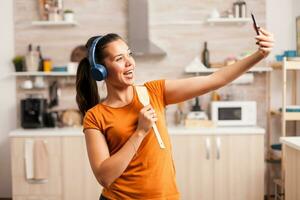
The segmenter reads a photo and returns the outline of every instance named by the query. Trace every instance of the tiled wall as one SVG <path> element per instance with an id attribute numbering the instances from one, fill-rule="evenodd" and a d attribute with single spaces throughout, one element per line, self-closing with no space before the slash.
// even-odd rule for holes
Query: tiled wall
<path id="1" fill-rule="evenodd" d="M 137 84 L 148 80 L 165 78 L 166 79 L 173 79 L 190 76 L 184 74 L 184 68 L 194 57 L 199 55 L 204 41 L 208 41 L 208 45 L 210 52 L 212 62 L 220 62 L 230 55 L 238 55 L 243 52 L 248 51 L 254 51 L 256 48 L 254 40 L 255 33 L 251 23 L 242 25 L 216 25 L 212 26 L 206 23 L 205 20 L 213 8 L 223 11 L 231 8 L 233 0 L 166 0 L 162 1 L 158 0 L 149 0 L 149 4 L 150 34 L 151 40 L 167 52 L 167 56 L 163 58 L 136 58 L 137 64 Z M 121 35 L 126 39 L 127 35 L 127 0 L 64 0 L 64 7 L 69 8 L 75 11 L 75 17 L 79 25 L 74 27 L 40 27 L 32 26 L 31 22 L 39 19 L 38 14 L 38 6 L 36 0 L 15 0 L 15 46 L 16 54 L 24 54 L 29 43 L 37 44 L 41 45 L 44 57 L 51 57 L 55 65 L 64 65 L 69 61 L 70 53 L 77 45 L 84 44 L 90 36 L 102 34 L 110 32 L 115 32 Z M 242 86 L 228 86 L 219 91 L 222 93 L 230 92 L 235 98 L 235 100 L 256 100 L 258 103 L 258 124 L 263 127 L 266 127 L 266 115 L 267 104 L 266 77 L 263 72 L 262 74 L 256 74 L 254 84 Z M 253 0 L 247 1 L 248 7 L 248 11 L 254 10 L 258 21 L 261 26 L 265 26 L 265 0 Z M 64 87 L 64 83 L 61 83 L 62 91 L 60 107 L 76 107 L 75 100 L 75 90 L 73 86 Z M 172 125 L 175 106 L 167 107 L 168 122 Z M 209 93 L 201 98 L 202 103 L 206 108 L 209 98 Z M 192 20 L 201 21 L 197 24 L 187 24 L 179 23 L 185 20 Z M 24 90 L 18 89 L 18 97 L 17 102 L 25 94 Z M 47 96 L 48 91 L 37 91 L 43 93 Z M 19 78 L 18 83 L 27 78 Z M 69 79 L 69 82 L 75 81 L 74 77 Z M 61 82 L 65 78 L 59 78 Z M 263 66 L 264 62 L 258 65 Z"/>

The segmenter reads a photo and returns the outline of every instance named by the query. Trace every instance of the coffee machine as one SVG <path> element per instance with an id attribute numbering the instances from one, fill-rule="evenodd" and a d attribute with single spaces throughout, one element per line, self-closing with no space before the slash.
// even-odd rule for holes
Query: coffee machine
<path id="1" fill-rule="evenodd" d="M 47 109 L 47 99 L 43 98 L 38 98 L 30 97 L 21 100 L 21 126 L 24 128 L 41 128 L 45 126 L 44 114 L 45 116 Z"/>

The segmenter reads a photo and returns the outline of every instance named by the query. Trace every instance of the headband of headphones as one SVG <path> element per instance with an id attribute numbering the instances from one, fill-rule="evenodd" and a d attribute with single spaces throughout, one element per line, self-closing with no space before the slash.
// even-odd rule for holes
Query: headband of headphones
<path id="1" fill-rule="evenodd" d="M 100 81 L 105 79 L 107 76 L 107 72 L 106 68 L 102 65 L 96 62 L 96 54 L 95 56 L 96 47 L 97 43 L 104 37 L 102 36 L 100 36 L 95 39 L 94 39 L 90 48 L 89 49 L 88 59 L 91 66 L 91 70 L 92 76 L 96 81 Z"/>
<path id="2" fill-rule="evenodd" d="M 89 49 L 89 61 L 91 66 L 94 67 L 95 67 L 97 63 L 96 62 L 95 53 L 97 44 L 101 39 L 102 38 L 104 37 L 102 36 L 101 36 L 97 37 L 97 38 L 93 40 L 91 47 Z"/>

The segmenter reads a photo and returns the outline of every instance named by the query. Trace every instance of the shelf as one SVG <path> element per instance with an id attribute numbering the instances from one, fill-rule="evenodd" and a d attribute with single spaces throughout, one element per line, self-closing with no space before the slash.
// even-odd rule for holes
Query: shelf
<path id="1" fill-rule="evenodd" d="M 288 61 L 287 63 L 286 61 L 286 66 L 284 67 L 288 70 L 300 70 L 300 61 Z"/>
<path id="2" fill-rule="evenodd" d="M 286 58 L 288 62 L 287 63 L 288 66 L 285 68 L 288 70 L 300 70 L 300 58 L 298 57 L 288 57 Z M 280 69 L 280 71 L 283 67 L 284 63 L 283 61 L 273 61 L 275 62 L 271 62 L 270 66 L 274 69 Z"/>
<path id="3" fill-rule="evenodd" d="M 202 63 L 198 57 L 196 57 L 186 66 L 184 70 L 186 74 L 187 73 L 212 73 L 217 71 L 223 67 L 213 68 L 208 68 L 202 64 Z M 272 71 L 272 68 L 270 67 L 254 67 L 247 71 L 248 72 L 267 72 Z"/>
<path id="4" fill-rule="evenodd" d="M 162 22 L 160 22 L 151 23 L 149 24 L 155 26 L 158 25 L 200 25 L 205 23 L 205 21 L 201 20 L 180 20 L 176 21 Z"/>
<path id="5" fill-rule="evenodd" d="M 288 121 L 293 121 L 300 120 L 300 112 L 285 112 L 285 120 Z"/>
<path id="6" fill-rule="evenodd" d="M 65 21 L 32 21 L 32 25 L 37 26 L 75 26 L 79 24 L 75 21 L 71 22 Z"/>
<path id="7" fill-rule="evenodd" d="M 193 68 L 187 68 L 186 66 L 185 71 L 185 73 L 212 73 L 217 71 L 222 68 L 195 68 L 191 69 Z M 272 68 L 270 67 L 254 67 L 247 71 L 248 72 L 258 73 L 261 72 L 267 72 L 272 71 Z"/>
<path id="8" fill-rule="evenodd" d="M 251 22 L 251 18 L 208 18 L 207 21 L 209 24 L 244 24 L 250 22 Z"/>
<path id="9" fill-rule="evenodd" d="M 271 164 L 280 164 L 281 163 L 281 159 L 265 159 L 265 162 Z"/>
<path id="10" fill-rule="evenodd" d="M 15 72 L 11 74 L 14 76 L 76 76 L 76 73 L 64 72 Z"/>
<path id="11" fill-rule="evenodd" d="M 282 180 L 278 178 L 279 179 L 275 179 L 274 181 L 274 185 L 275 184 L 281 187 L 284 187 L 284 184 Z"/>
<path id="12" fill-rule="evenodd" d="M 211 24 L 242 24 L 246 23 L 251 22 L 251 18 L 209 18 L 205 20 L 179 20 L 169 21 L 151 22 L 150 24 L 151 26 L 162 25 L 199 25 L 207 23 Z"/>
<path id="13" fill-rule="evenodd" d="M 292 111 L 289 112 L 288 110 L 285 114 L 286 114 L 285 117 L 286 120 L 291 121 L 296 120 L 300 120 L 300 112 Z M 282 116 L 282 113 L 280 109 L 280 111 L 276 110 L 271 110 L 270 113 L 271 116 Z"/>

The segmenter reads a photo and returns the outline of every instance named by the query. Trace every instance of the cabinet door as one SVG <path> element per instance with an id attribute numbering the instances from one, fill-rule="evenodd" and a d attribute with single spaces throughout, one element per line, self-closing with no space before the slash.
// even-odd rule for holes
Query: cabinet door
<path id="1" fill-rule="evenodd" d="M 286 145 L 285 144 L 283 150 L 285 154 L 284 153 L 285 178 L 285 199 L 288 200 L 296 200 L 300 199 L 300 190 L 299 192 L 300 184 L 300 170 L 299 172 L 300 166 L 300 151 L 296 149 L 290 147 Z"/>
<path id="2" fill-rule="evenodd" d="M 214 188 L 215 200 L 223 199 L 224 200 L 263 200 L 264 184 L 264 135 L 232 135 L 230 136 L 216 136 L 214 139 L 215 152 L 214 173 Z"/>
<path id="3" fill-rule="evenodd" d="M 37 196 L 41 195 L 46 196 L 61 196 L 61 176 L 62 178 L 61 170 L 61 145 L 59 137 L 43 137 L 39 138 L 35 137 L 29 138 L 23 138 L 19 137 L 17 138 L 11 138 L 10 142 L 11 148 L 11 153 L 12 185 L 13 195 L 21 195 L 25 196 L 30 195 Z M 25 143 L 26 139 L 30 139 L 34 140 L 39 139 L 46 141 L 46 145 L 49 157 L 49 175 L 48 182 L 44 183 L 31 183 L 26 179 L 25 164 L 25 154 L 24 156 L 25 148 Z"/>
<path id="4" fill-rule="evenodd" d="M 175 163 L 177 183 L 181 194 L 181 199 L 196 200 L 202 199 L 209 200 L 213 200 L 213 162 L 212 158 L 213 150 L 211 144 L 211 137 L 207 136 L 183 135 L 171 135 L 171 137 L 173 148 L 173 158 Z"/>
<path id="5" fill-rule="evenodd" d="M 63 194 L 63 200 L 72 200 L 95 199 L 99 199 L 101 191 L 101 187 L 94 176 L 90 167 L 88 159 L 84 137 L 80 136 L 78 137 L 64 137 L 62 140 L 63 146 L 62 144 L 63 152 L 62 150 L 63 162 L 63 177 L 64 181 L 63 186 L 64 189 Z"/>

